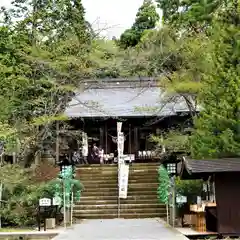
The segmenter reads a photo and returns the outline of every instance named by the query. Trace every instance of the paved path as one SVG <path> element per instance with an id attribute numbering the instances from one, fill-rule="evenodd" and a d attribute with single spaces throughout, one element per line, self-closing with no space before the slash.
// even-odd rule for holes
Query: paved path
<path id="1" fill-rule="evenodd" d="M 111 220 L 87 220 L 80 224 L 74 226 L 74 228 L 66 231 L 58 235 L 54 240 L 186 240 L 186 238 L 178 232 L 170 227 L 167 226 L 163 221 L 156 219 L 113 219 Z"/>

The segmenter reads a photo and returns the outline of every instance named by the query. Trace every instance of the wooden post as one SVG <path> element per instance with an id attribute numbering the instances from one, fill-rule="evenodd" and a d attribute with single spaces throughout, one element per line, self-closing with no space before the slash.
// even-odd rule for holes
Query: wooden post
<path id="1" fill-rule="evenodd" d="M 65 230 L 67 226 L 67 221 L 66 216 L 67 218 L 66 207 L 66 198 L 65 183 L 65 178 L 63 181 L 63 216 L 64 226 Z"/>
<path id="2" fill-rule="evenodd" d="M 137 154 L 139 149 L 138 138 L 138 129 L 136 126 L 134 129 L 134 146 L 135 150 L 134 148 L 136 154 Z"/>
<path id="3" fill-rule="evenodd" d="M 59 121 L 57 121 L 56 124 L 56 155 L 55 164 L 58 163 L 59 163 Z"/>
<path id="4" fill-rule="evenodd" d="M 71 211 L 70 215 L 71 213 L 70 218 L 70 226 L 74 225 L 73 224 L 73 203 L 74 205 L 73 197 L 74 199 L 73 186 L 72 188 L 71 201 Z"/>
<path id="5" fill-rule="evenodd" d="M 104 132 L 102 127 L 101 126 L 99 130 L 100 132 L 100 144 L 103 148 L 104 140 Z"/>
<path id="6" fill-rule="evenodd" d="M 3 185 L 4 184 L 0 183 L 0 207 L 1 209 L 2 201 L 2 195 L 3 189 Z M 2 216 L 0 214 L 0 228 L 2 228 L 2 222 L 1 219 L 2 221 Z"/>
<path id="7" fill-rule="evenodd" d="M 105 151 L 106 155 L 108 152 L 108 129 L 107 122 L 105 122 Z"/>
<path id="8" fill-rule="evenodd" d="M 175 190 L 176 192 L 175 183 L 175 176 L 173 176 L 172 179 L 172 189 L 173 187 L 172 192 L 172 196 L 173 200 L 172 198 L 173 210 L 172 209 L 173 213 L 173 215 L 172 219 L 173 217 L 173 221 L 172 225 L 174 229 L 175 228 L 175 224 L 176 212 L 176 195 Z"/>
<path id="9" fill-rule="evenodd" d="M 132 143 L 131 130 L 131 124 L 129 124 L 129 149 L 128 150 L 130 155 L 132 152 Z"/>

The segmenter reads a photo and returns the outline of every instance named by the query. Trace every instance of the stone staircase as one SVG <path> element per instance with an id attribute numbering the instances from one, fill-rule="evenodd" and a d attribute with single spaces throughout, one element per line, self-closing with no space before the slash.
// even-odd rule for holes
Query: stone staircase
<path id="1" fill-rule="evenodd" d="M 117 165 L 91 165 L 87 166 L 78 167 L 76 173 L 76 178 L 80 179 L 86 189 L 82 192 L 82 196 L 80 202 L 76 203 L 74 207 L 74 217 L 82 219 L 109 219 L 118 217 L 118 172 Z M 158 178 L 157 171 L 159 164 L 154 163 L 140 164 L 135 163 L 130 167 L 129 176 L 128 195 L 127 199 L 120 199 L 120 218 L 143 218 L 164 217 L 166 214 L 166 209 L 164 204 L 159 204 L 157 197 Z"/>

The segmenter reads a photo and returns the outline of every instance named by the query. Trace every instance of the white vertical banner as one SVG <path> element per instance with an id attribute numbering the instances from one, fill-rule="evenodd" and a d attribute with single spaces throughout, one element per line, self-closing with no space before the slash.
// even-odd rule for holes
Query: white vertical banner
<path id="1" fill-rule="evenodd" d="M 121 132 L 122 128 L 122 122 L 117 122 L 117 133 Z"/>
<path id="2" fill-rule="evenodd" d="M 124 149 L 124 133 L 122 132 L 118 132 L 117 140 L 118 152 L 118 159 L 119 157 L 118 161 L 119 159 L 121 163 Z"/>
<path id="3" fill-rule="evenodd" d="M 119 198 L 121 198 L 126 199 L 127 197 L 128 184 L 129 170 L 129 165 L 124 164 L 126 163 L 122 163 L 120 164 L 119 175 Z"/>

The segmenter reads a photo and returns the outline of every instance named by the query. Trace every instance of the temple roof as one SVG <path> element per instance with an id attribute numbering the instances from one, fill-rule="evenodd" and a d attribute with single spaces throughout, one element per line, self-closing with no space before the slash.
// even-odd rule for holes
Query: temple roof
<path id="1" fill-rule="evenodd" d="M 180 112 L 188 112 L 188 109 L 184 100 L 180 96 L 170 97 L 165 94 L 160 88 L 155 80 L 150 79 L 136 80 L 112 79 L 114 80 L 94 81 L 89 81 L 85 82 L 83 90 L 76 93 L 65 112 L 66 115 L 71 118 L 86 117 L 137 117 L 144 116 L 148 117 L 155 116 L 168 116 L 175 115 Z"/>

